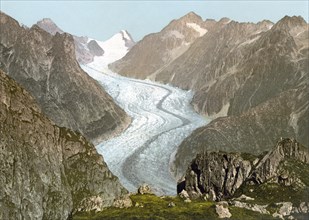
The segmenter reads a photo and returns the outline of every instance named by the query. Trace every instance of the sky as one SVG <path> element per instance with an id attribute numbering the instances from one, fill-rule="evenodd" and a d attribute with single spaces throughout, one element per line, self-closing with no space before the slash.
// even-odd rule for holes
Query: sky
<path id="1" fill-rule="evenodd" d="M 263 1 L 254 0 L 248 1 L 234 1 L 230 0 L 222 1 L 184 1 L 158 1 L 128 1 L 78 0 L 68 0 L 64 1 L 58 0 L 51 1 L 45 0 L 35 0 L 31 1 L 23 0 L 0 0 L 0 10 L 11 16 L 20 22 L 30 27 L 43 18 L 51 18 L 62 30 L 78 36 L 86 36 L 100 40 L 105 40 L 121 30 L 127 30 L 136 41 L 141 40 L 145 35 L 159 31 L 168 24 L 171 20 L 176 19 L 192 11 L 193 11 L 205 19 L 209 18 L 218 20 L 225 17 L 241 22 L 257 22 L 266 19 L 276 22 L 286 15 L 301 15 L 308 23 L 308 11 L 309 5 L 308 0 L 300 1 L 271 1 L 267 0 Z"/>

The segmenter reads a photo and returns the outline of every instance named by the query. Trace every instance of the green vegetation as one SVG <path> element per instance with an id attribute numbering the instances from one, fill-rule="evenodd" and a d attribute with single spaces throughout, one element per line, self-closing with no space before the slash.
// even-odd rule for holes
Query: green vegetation
<path id="1" fill-rule="evenodd" d="M 201 200 L 195 200 L 188 204 L 178 197 L 158 197 L 154 195 L 138 195 L 130 195 L 133 202 L 133 207 L 124 209 L 116 208 L 108 208 L 100 212 L 84 212 L 76 213 L 73 220 L 83 220 L 120 219 L 152 219 L 156 220 L 163 219 L 194 219 L 201 220 L 205 219 L 210 220 L 214 219 L 219 219 L 215 209 L 215 203 Z M 293 206 L 297 206 L 302 202 L 309 202 L 309 164 L 290 159 L 286 159 L 280 165 L 279 170 L 279 174 L 285 174 L 294 181 L 291 186 L 276 183 L 271 181 L 258 185 L 243 184 L 237 191 L 234 196 L 235 199 L 243 194 L 247 196 L 254 198 L 254 200 L 245 201 L 245 203 L 257 204 L 264 205 L 268 204 L 267 210 L 272 214 L 277 211 L 280 206 L 275 203 L 284 202 L 292 202 Z M 269 215 L 265 215 L 249 210 L 232 206 L 228 207 L 232 215 L 231 219 L 239 220 L 276 219 Z M 256 157 L 249 154 L 242 153 L 242 157 L 252 162 Z M 173 203 L 176 205 L 169 208 L 169 203 Z"/>
<path id="2" fill-rule="evenodd" d="M 284 170 L 286 170 L 290 173 L 295 175 L 297 177 L 307 186 L 309 186 L 309 164 L 304 163 L 299 161 L 289 159 L 284 162 L 283 162 L 282 166 Z"/>
<path id="3" fill-rule="evenodd" d="M 285 160 L 280 166 L 282 171 L 287 171 L 292 178 L 296 178 L 300 180 L 303 185 L 301 186 L 294 184 L 290 186 L 285 186 L 280 184 L 268 182 L 260 185 L 248 185 L 244 184 L 241 188 L 238 189 L 234 196 L 235 197 L 239 197 L 242 193 L 250 197 L 255 198 L 255 200 L 250 202 L 257 204 L 269 204 L 281 202 L 285 202 L 290 201 L 296 206 L 302 202 L 309 202 L 309 165 L 298 161 L 292 160 Z"/>
<path id="4" fill-rule="evenodd" d="M 100 212 L 86 212 L 78 213 L 72 218 L 75 220 L 84 220 L 119 219 L 123 220 L 126 219 L 154 219 L 152 220 L 171 219 L 184 220 L 193 219 L 200 220 L 205 219 L 210 220 L 214 219 L 219 219 L 216 213 L 215 208 L 215 203 L 198 200 L 192 201 L 191 203 L 187 203 L 178 197 L 158 197 L 154 195 L 132 195 L 131 198 L 133 202 L 133 207 L 124 209 L 116 208 L 108 208 Z M 231 219 L 239 220 L 240 219 L 252 220 L 257 219 L 272 219 L 271 216 L 266 215 L 262 215 L 259 213 L 235 207 L 229 207 L 230 211 L 232 215 Z M 176 205 L 173 207 L 169 207 L 169 203 L 173 202 Z M 138 204 L 138 207 L 135 205 Z"/>

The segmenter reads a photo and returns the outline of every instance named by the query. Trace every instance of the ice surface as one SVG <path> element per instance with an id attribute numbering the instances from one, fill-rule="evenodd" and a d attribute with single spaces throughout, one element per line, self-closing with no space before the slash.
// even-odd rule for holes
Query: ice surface
<path id="1" fill-rule="evenodd" d="M 170 173 L 170 159 L 173 152 L 177 150 L 177 146 L 195 129 L 210 122 L 193 111 L 190 105 L 193 93 L 189 91 L 185 91 L 168 85 L 162 85 L 148 81 L 136 80 L 120 76 L 111 72 L 107 72 L 103 73 L 87 66 L 81 67 L 91 76 L 100 82 L 105 89 L 114 99 L 132 118 L 132 124 L 119 136 L 99 144 L 96 147 L 99 153 L 103 155 L 106 163 L 114 174 L 119 177 L 121 183 L 131 192 L 135 192 L 138 186 L 145 182 L 154 188 L 157 194 L 163 194 L 172 195 L 176 194 L 176 181 Z"/>
<path id="2" fill-rule="evenodd" d="M 115 61 L 116 55 L 119 59 L 126 54 L 123 51 L 122 43 L 117 36 L 109 42 L 112 44 L 99 43 L 108 55 L 104 58 L 95 59 L 93 63 L 81 66 L 90 76 L 97 80 L 114 99 L 116 103 L 124 109 L 132 118 L 132 123 L 123 133 L 116 137 L 101 143 L 96 146 L 99 153 L 103 155 L 105 161 L 112 172 L 119 177 L 120 182 L 131 192 L 135 192 L 141 184 L 146 183 L 150 185 L 158 195 L 175 195 L 177 182 L 170 172 L 170 161 L 182 140 L 188 136 L 193 130 L 203 125 L 207 124 L 210 120 L 198 115 L 192 108 L 190 104 L 193 94 L 191 91 L 185 91 L 168 85 L 164 85 L 146 80 L 139 80 L 123 77 L 109 70 L 107 66 L 109 62 Z"/>

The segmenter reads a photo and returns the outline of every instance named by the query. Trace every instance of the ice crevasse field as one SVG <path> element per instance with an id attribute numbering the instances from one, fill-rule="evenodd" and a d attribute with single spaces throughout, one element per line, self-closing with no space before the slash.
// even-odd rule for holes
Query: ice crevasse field
<path id="1" fill-rule="evenodd" d="M 175 195 L 176 191 L 177 180 L 173 176 L 170 169 L 174 156 L 180 143 L 195 129 L 206 124 L 210 121 L 196 113 L 190 104 L 193 94 L 191 91 L 185 91 L 169 85 L 164 85 L 146 80 L 137 80 L 121 76 L 108 69 L 108 64 L 121 58 L 129 51 L 123 39 L 124 30 L 107 41 L 103 42 L 97 41 L 100 46 L 104 49 L 104 55 L 100 57 L 95 57 L 92 63 L 85 65 L 81 65 L 84 71 L 101 84 L 107 92 L 111 95 L 118 105 L 122 107 L 132 119 L 132 122 L 126 130 L 118 136 L 98 144 L 96 147 L 99 153 L 103 155 L 105 161 L 112 172 L 119 177 L 121 183 L 131 192 L 135 192 L 141 184 L 146 183 L 152 187 L 156 194 Z"/>

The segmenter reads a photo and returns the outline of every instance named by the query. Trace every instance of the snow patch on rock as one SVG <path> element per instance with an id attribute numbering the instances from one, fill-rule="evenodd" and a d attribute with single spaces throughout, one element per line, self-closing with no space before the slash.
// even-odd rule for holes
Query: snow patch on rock
<path id="1" fill-rule="evenodd" d="M 201 27 L 201 26 L 195 23 L 186 23 L 187 26 L 193 29 L 199 33 L 201 37 L 202 36 L 204 35 L 209 31 L 206 31 L 208 30 Z"/>

